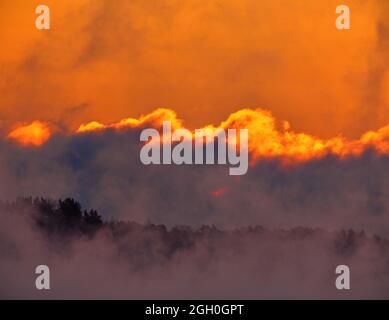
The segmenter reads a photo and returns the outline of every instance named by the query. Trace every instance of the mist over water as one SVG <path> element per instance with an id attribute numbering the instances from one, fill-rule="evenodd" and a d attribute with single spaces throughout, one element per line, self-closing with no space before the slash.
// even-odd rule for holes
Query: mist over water
<path id="1" fill-rule="evenodd" d="M 84 220 L 62 220 L 60 211 L 47 212 L 37 210 L 44 207 L 37 199 L 37 204 L 31 205 L 31 199 L 23 203 L 19 199 L 19 204 L 13 205 L 12 209 L 2 208 L 0 234 L 0 268 L 0 298 L 84 298 L 155 299 L 218 299 L 289 298 L 388 298 L 389 268 L 389 241 L 375 236 L 369 236 L 362 232 L 347 231 L 329 232 L 321 229 L 297 228 L 285 230 L 271 230 L 260 227 L 241 228 L 228 231 L 206 226 L 196 229 L 182 226 L 169 229 L 162 225 L 141 225 L 136 223 L 112 222 L 90 228 L 85 227 L 94 225 Z M 338 291 L 335 287 L 335 267 L 341 264 L 349 265 L 352 273 L 351 291 Z M 47 291 L 35 290 L 35 266 L 45 264 L 50 267 L 51 289 Z"/>

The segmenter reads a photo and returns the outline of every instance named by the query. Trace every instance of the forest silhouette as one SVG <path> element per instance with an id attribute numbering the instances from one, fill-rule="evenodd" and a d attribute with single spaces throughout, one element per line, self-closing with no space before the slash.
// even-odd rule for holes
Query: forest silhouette
<path id="1" fill-rule="evenodd" d="M 389 243 L 387 239 L 362 230 L 332 230 L 299 226 L 286 229 L 257 225 L 228 229 L 213 225 L 194 226 L 188 225 L 171 226 L 118 220 L 94 210 L 85 210 L 77 200 L 70 198 L 56 200 L 28 197 L 9 202 L 0 202 L 0 282 L 12 291 L 0 291 L 0 296 L 8 296 L 10 292 L 15 292 L 15 297 L 35 297 L 37 292 L 30 288 L 30 268 L 43 261 L 51 266 L 55 272 L 58 292 L 52 292 L 53 297 L 79 298 L 104 297 L 131 298 L 214 297 L 239 298 L 280 297 L 335 297 L 337 293 L 333 286 L 335 266 L 342 264 L 350 265 L 354 275 L 352 295 L 356 297 L 387 297 Z M 186 283 L 191 283 L 191 290 L 187 290 Z M 86 283 L 85 287 L 80 286 L 79 282 Z"/>
<path id="2" fill-rule="evenodd" d="M 253 226 L 243 227 L 231 230 L 224 230 L 212 225 L 204 225 L 198 229 L 190 226 L 175 226 L 170 229 L 166 226 L 149 223 L 145 224 L 129 221 L 114 220 L 104 221 L 101 215 L 94 209 L 84 210 L 79 202 L 72 198 L 54 200 L 36 197 L 20 197 L 12 202 L 0 202 L 0 211 L 5 219 L 7 215 L 19 215 L 29 220 L 34 228 L 44 235 L 52 239 L 67 237 L 94 237 L 97 232 L 108 232 L 113 241 L 133 235 L 138 240 L 140 235 L 143 240 L 142 248 L 147 250 L 153 247 L 152 240 L 156 237 L 165 244 L 167 254 L 182 249 L 188 249 L 195 246 L 196 242 L 206 239 L 211 242 L 223 239 L 253 235 L 259 236 L 270 233 L 275 237 L 293 240 L 307 240 L 311 237 L 328 234 L 333 240 L 333 250 L 342 255 L 352 255 L 358 247 L 362 246 L 368 241 L 372 241 L 380 247 L 389 248 L 389 241 L 376 235 L 366 235 L 364 231 L 355 231 L 351 229 L 334 231 L 330 232 L 325 230 L 305 227 L 297 227 L 287 230 L 281 229 L 269 230 L 261 226 Z"/>

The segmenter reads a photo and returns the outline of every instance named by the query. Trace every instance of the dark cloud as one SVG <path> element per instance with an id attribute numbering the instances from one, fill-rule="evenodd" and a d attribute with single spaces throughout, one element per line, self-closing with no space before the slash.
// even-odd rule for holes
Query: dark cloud
<path id="1" fill-rule="evenodd" d="M 389 221 L 387 212 L 389 205 L 388 196 L 389 186 L 387 174 L 389 170 L 389 159 L 368 150 L 361 156 L 342 160 L 332 156 L 289 166 L 282 165 L 276 160 L 264 160 L 249 168 L 247 175 L 236 177 L 228 176 L 228 166 L 178 166 L 174 165 L 146 166 L 139 161 L 140 146 L 138 129 L 121 131 L 107 130 L 103 132 L 71 136 L 57 134 L 44 145 L 38 148 L 22 148 L 7 141 L 0 143 L 0 174 L 1 178 L 0 193 L 4 200 L 27 195 L 60 198 L 71 196 L 78 199 L 86 206 L 96 208 L 105 216 L 144 222 L 148 221 L 171 225 L 182 224 L 196 226 L 204 224 L 214 224 L 225 227 L 231 227 L 260 224 L 269 227 L 288 227 L 301 226 L 320 227 L 328 229 L 351 228 L 384 235 L 389 235 L 386 226 Z M 214 196 L 212 191 L 223 189 L 221 194 Z"/>

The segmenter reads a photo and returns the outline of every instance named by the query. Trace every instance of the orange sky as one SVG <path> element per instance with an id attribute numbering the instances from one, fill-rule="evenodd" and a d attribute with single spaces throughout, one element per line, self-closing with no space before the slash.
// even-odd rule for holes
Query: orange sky
<path id="1" fill-rule="evenodd" d="M 303 131 L 325 138 L 341 133 L 353 138 L 370 129 L 376 129 L 389 123 L 388 103 L 389 23 L 389 6 L 385 1 L 291 0 L 130 0 L 44 0 L 51 9 L 52 30 L 48 31 L 35 30 L 35 7 L 42 2 L 27 0 L 0 0 L 0 118 L 0 127 L 9 128 L 20 122 L 47 121 L 61 127 L 75 129 L 82 123 L 94 120 L 104 123 L 111 123 L 127 117 L 136 117 L 161 107 L 172 108 L 190 128 L 210 123 L 218 124 L 233 112 L 243 108 L 262 108 L 270 110 L 276 118 L 288 120 L 296 131 Z M 335 7 L 343 2 L 351 7 L 351 31 L 338 31 L 335 27 Z"/>

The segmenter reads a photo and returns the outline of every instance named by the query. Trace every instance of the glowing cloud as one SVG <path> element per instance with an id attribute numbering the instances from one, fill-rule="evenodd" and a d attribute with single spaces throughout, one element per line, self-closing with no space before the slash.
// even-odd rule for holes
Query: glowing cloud
<path id="1" fill-rule="evenodd" d="M 150 126 L 153 127 L 161 127 L 164 120 L 165 121 L 170 121 L 172 124 L 172 129 L 181 128 L 183 123 L 177 117 L 176 113 L 170 109 L 160 108 L 146 115 L 142 115 L 139 119 L 133 118 L 127 118 L 120 121 L 116 123 L 105 125 L 95 121 L 90 122 L 86 124 L 82 124 L 76 131 L 77 133 L 81 133 L 111 128 L 115 129 L 130 128 Z"/>
<path id="2" fill-rule="evenodd" d="M 389 154 L 389 124 L 375 131 L 369 131 L 362 135 L 359 139 L 351 140 L 340 135 L 327 139 L 322 139 L 309 134 L 296 132 L 291 129 L 289 122 L 278 122 L 269 111 L 261 109 L 242 109 L 232 114 L 217 126 L 209 125 L 203 126 L 200 130 L 210 131 L 225 130 L 231 128 L 249 130 L 249 150 L 251 163 L 264 158 L 279 158 L 285 163 L 293 163 L 307 161 L 325 156 L 329 154 L 335 155 L 341 158 L 359 155 L 371 147 L 379 154 Z M 185 128 L 182 121 L 173 110 L 160 108 L 148 114 L 135 118 L 127 118 L 115 123 L 105 124 L 94 121 L 81 125 L 73 134 L 80 134 L 91 133 L 108 129 L 117 130 L 152 127 L 160 130 L 163 121 L 171 121 L 172 129 Z M 12 139 L 24 146 L 32 145 L 38 146 L 46 142 L 51 136 L 50 126 L 38 120 L 28 125 L 19 126 L 8 134 L 8 138 Z M 228 143 L 235 143 L 229 139 Z"/>
<path id="3" fill-rule="evenodd" d="M 24 146 L 39 146 L 45 143 L 49 139 L 51 135 L 51 131 L 48 124 L 39 121 L 35 121 L 30 124 L 26 125 L 22 125 L 16 128 L 8 134 L 8 138 L 11 139 Z"/>
<path id="4" fill-rule="evenodd" d="M 242 109 L 232 114 L 218 126 L 207 125 L 202 128 L 204 130 L 216 130 L 232 128 L 240 129 L 247 128 L 249 131 L 249 150 L 252 162 L 256 162 L 262 158 L 279 158 L 285 162 L 300 162 L 322 157 L 329 154 L 339 156 L 340 158 L 359 155 L 371 147 L 381 154 L 389 154 L 389 125 L 381 128 L 376 131 L 370 131 L 362 135 L 359 139 L 353 140 L 349 140 L 340 135 L 327 139 L 321 139 L 312 135 L 304 133 L 297 133 L 291 130 L 289 122 L 284 121 L 279 126 L 276 120 L 269 111 L 261 109 Z M 119 129 L 149 126 L 159 128 L 163 120 L 170 120 L 175 128 L 184 128 L 181 120 L 177 119 L 176 113 L 172 110 L 168 109 L 157 109 L 157 110 L 138 119 L 130 118 L 119 121 L 121 122 L 105 125 L 96 122 L 92 122 L 80 126 L 77 132 L 80 133 L 105 129 Z M 235 141 L 229 141 L 231 144 Z"/>

